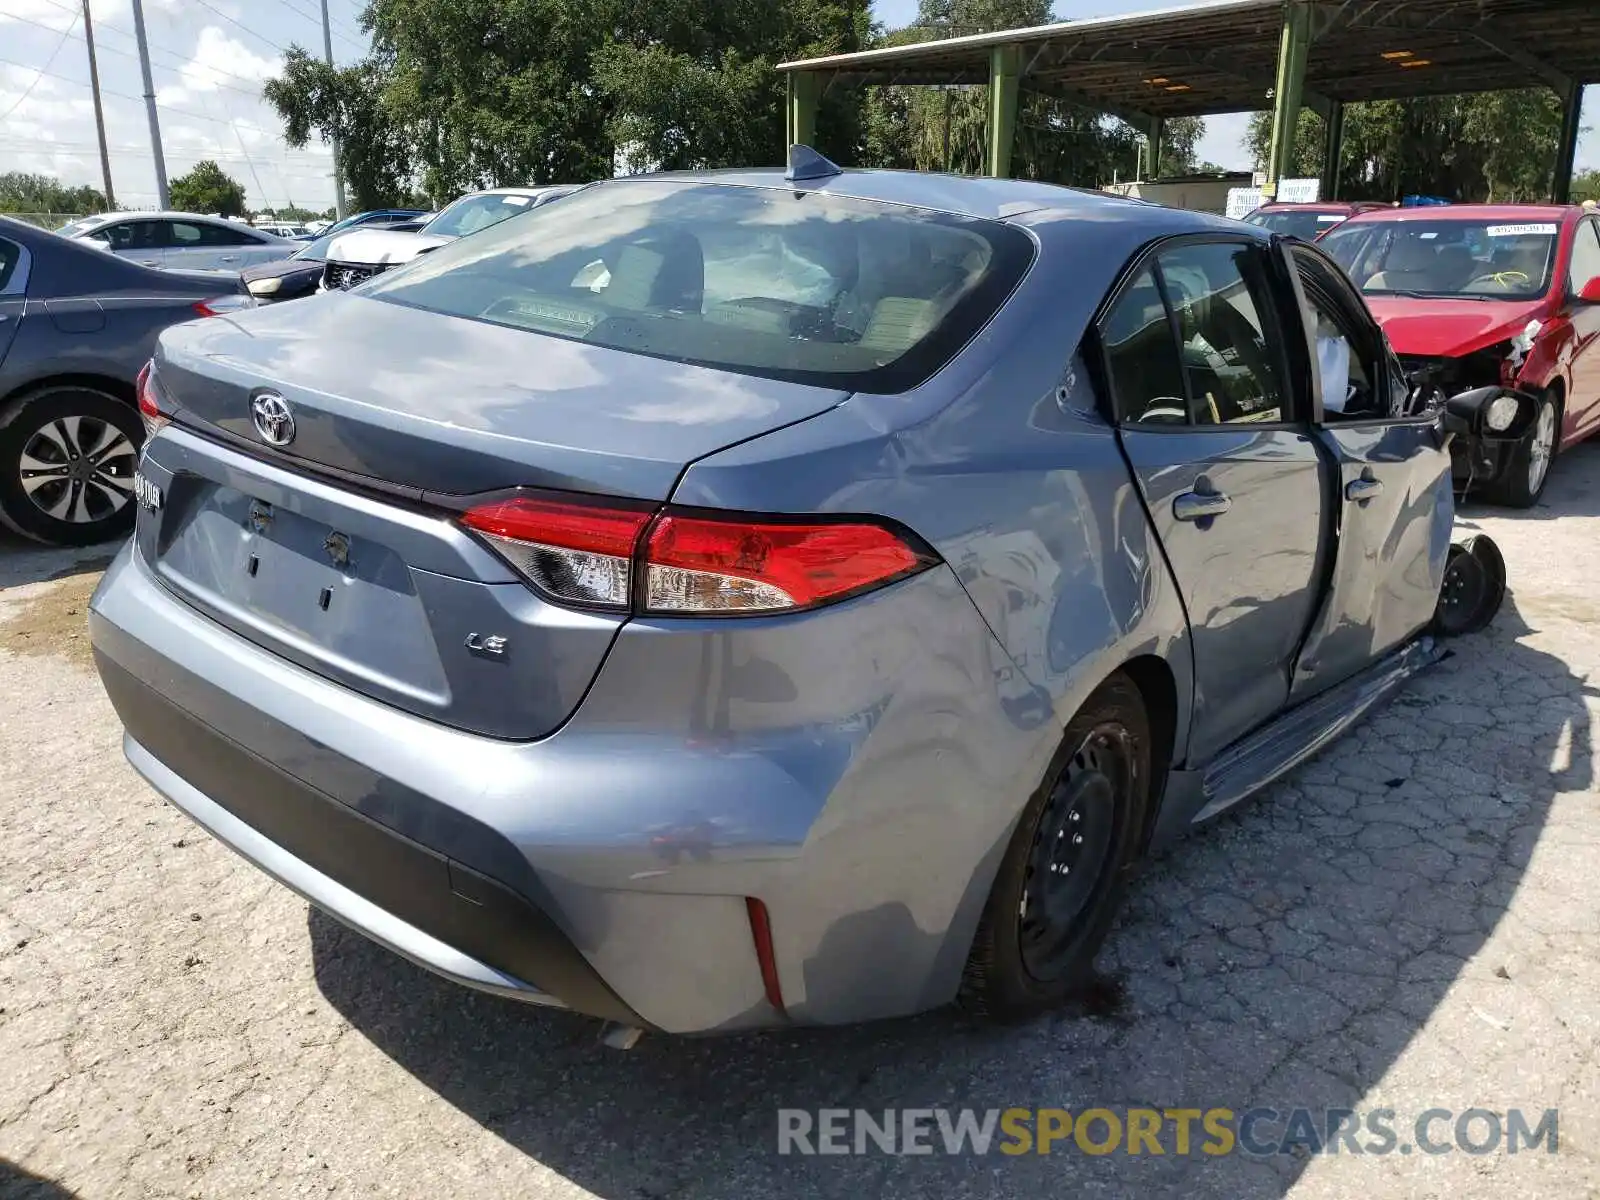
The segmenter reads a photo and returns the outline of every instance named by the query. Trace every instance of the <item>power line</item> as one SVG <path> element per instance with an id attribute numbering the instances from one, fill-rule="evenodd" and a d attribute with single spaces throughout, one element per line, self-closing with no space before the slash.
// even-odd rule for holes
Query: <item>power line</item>
<path id="1" fill-rule="evenodd" d="M 286 48 L 276 42 L 216 8 L 206 0 L 194 0 L 202 7 L 266 44 L 286 54 Z"/>
<path id="2" fill-rule="evenodd" d="M 54 48 L 46 61 L 44 68 L 38 69 L 34 78 L 19 98 L 0 117 L 8 117 L 27 100 L 55 60 L 64 46 L 77 22 L 79 16 L 75 14 L 72 22 L 63 30 Z M 12 66 L 22 66 L 12 62 Z M 23 66 L 24 70 L 31 69 Z"/>
<path id="3" fill-rule="evenodd" d="M 210 80 L 206 81 L 208 86 L 231 91 L 261 99 L 260 85 L 262 81 L 254 81 L 247 77 L 223 71 L 199 62 L 186 59 L 176 66 L 161 62 L 153 63 L 155 67 L 178 74 L 191 68 L 206 71 L 224 77 L 258 84 L 257 90 L 249 90 Z M 111 45 L 102 44 L 96 47 L 101 52 L 109 52 L 133 61 L 139 60 L 136 53 Z M 179 53 L 151 44 L 152 53 L 159 51 L 170 58 L 178 59 L 182 57 Z M 21 17 L 15 19 L 39 28 L 55 32 L 52 27 Z M 84 41 L 82 33 L 73 35 L 75 40 Z M 108 27 L 120 33 L 113 25 Z"/>

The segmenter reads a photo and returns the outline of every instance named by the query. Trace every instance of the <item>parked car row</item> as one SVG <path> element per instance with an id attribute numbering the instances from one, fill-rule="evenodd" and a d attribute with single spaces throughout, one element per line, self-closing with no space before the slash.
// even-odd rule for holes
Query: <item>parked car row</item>
<path id="1" fill-rule="evenodd" d="M 1235 221 L 1023 181 L 844 171 L 798 147 L 789 168 L 605 181 L 444 244 L 355 288 L 167 329 L 139 386 L 150 431 L 137 474 L 138 524 L 90 604 L 93 651 L 136 770 L 198 824 L 313 902 L 412 960 L 473 988 L 604 1017 L 632 1030 L 716 1031 L 891 1017 L 957 1000 L 977 1013 L 1021 1017 L 1053 1007 L 1085 983 L 1137 859 L 1236 804 L 1310 755 L 1442 653 L 1435 636 L 1479 627 L 1494 610 L 1504 572 L 1488 539 L 1452 547 L 1451 442 L 1518 443 L 1539 418 L 1535 397 L 1507 383 L 1455 392 L 1407 373 L 1353 282 L 1324 248 Z"/>

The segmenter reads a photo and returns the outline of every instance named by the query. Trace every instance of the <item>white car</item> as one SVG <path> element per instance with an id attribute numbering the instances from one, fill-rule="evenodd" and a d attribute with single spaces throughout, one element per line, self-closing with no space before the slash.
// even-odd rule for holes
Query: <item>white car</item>
<path id="1" fill-rule="evenodd" d="M 336 236 L 329 245 L 320 291 L 349 288 L 450 241 L 488 227 L 577 190 L 580 185 L 549 185 L 536 187 L 504 187 L 468 194 L 451 203 L 414 233 L 375 228 L 358 228 Z"/>
<path id="2" fill-rule="evenodd" d="M 266 222 L 253 226 L 258 230 L 281 238 L 290 239 L 300 238 L 308 235 L 309 231 L 305 225 L 291 222 Z"/>
<path id="3" fill-rule="evenodd" d="M 235 272 L 246 267 L 287 257 L 299 248 L 298 244 L 243 223 L 222 218 L 175 212 L 128 213 L 118 212 L 86 217 L 57 229 L 57 233 L 68 238 L 92 242 L 120 256 L 150 267 Z"/>

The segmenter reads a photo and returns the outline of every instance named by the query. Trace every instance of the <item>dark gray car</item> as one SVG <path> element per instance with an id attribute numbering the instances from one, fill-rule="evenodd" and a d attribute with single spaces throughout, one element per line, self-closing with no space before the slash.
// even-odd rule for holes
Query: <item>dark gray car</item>
<path id="1" fill-rule="evenodd" d="M 229 312 L 254 304 L 236 277 L 151 269 L 9 218 L 0 217 L 0 522 L 23 535 L 53 543 L 83 545 L 124 535 L 133 524 L 132 492 L 135 458 L 145 434 L 136 406 L 136 380 L 162 330 L 177 322 Z"/>
<path id="2" fill-rule="evenodd" d="M 94 653 L 136 769 L 215 836 L 344 921 L 448 977 L 504 995 L 672 1032 L 847 1021 L 913 1012 L 959 997 L 975 1011 L 1020 1016 L 1058 1003 L 1086 980 L 1134 860 L 1301 762 L 1439 653 L 1431 636 L 1453 528 L 1448 443 L 1458 411 L 1410 386 L 1358 295 L 1325 254 L 1237 222 L 1030 182 L 837 170 L 797 147 L 796 168 L 608 181 L 448 245 L 351 290 L 171 331 L 160 339 L 149 386 L 161 426 L 141 462 L 138 529 L 91 603 Z M 1496 395 L 1486 419 L 1511 438 L 1532 419 L 1532 404 Z"/>

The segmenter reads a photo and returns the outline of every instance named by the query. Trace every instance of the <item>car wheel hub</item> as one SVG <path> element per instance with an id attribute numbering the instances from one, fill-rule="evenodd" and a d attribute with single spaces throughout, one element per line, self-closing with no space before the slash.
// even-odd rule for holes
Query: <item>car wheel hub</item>
<path id="1" fill-rule="evenodd" d="M 1131 761 L 1123 732 L 1118 727 L 1095 731 L 1075 755 L 1057 783 L 1040 818 L 1030 855 L 1019 913 L 1019 943 L 1024 966 L 1035 979 L 1047 980 L 1059 973 L 1065 949 L 1080 932 L 1083 920 L 1110 879 L 1110 852 L 1118 834 L 1119 792 L 1128 785 Z"/>
<path id="2" fill-rule="evenodd" d="M 1535 427 L 1530 437 L 1528 468 L 1528 486 L 1530 494 L 1537 494 L 1547 473 L 1555 439 L 1555 410 L 1553 405 L 1547 402 L 1542 404 Z"/>
<path id="3" fill-rule="evenodd" d="M 116 514 L 130 502 L 137 451 L 130 438 L 114 425 L 94 417 L 72 416 L 51 421 L 34 432 L 24 447 L 18 467 L 22 489 L 36 508 L 56 520 L 77 524 L 97 522 Z"/>

